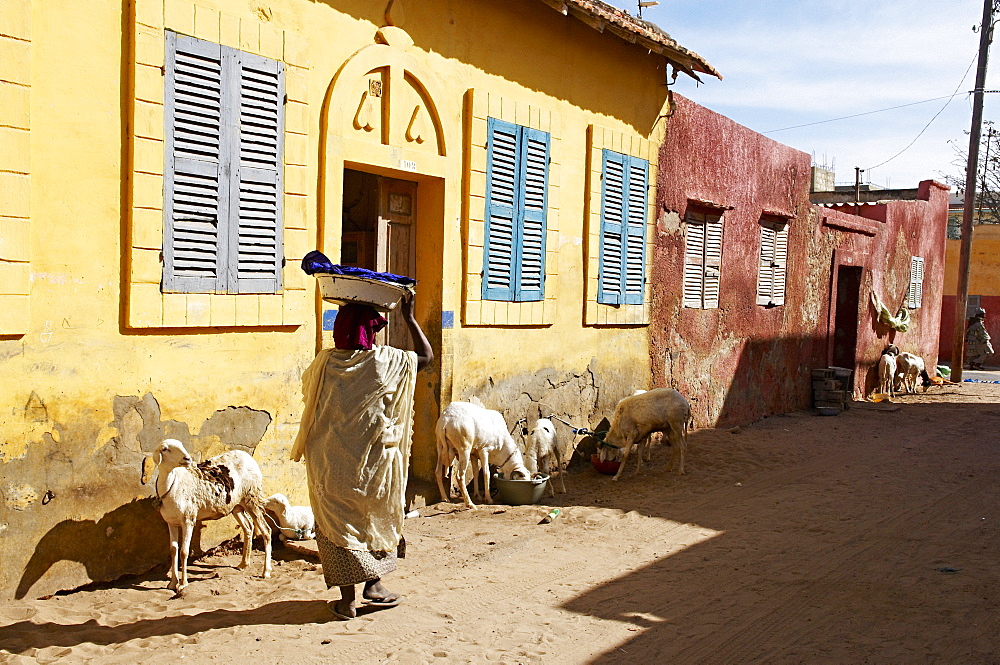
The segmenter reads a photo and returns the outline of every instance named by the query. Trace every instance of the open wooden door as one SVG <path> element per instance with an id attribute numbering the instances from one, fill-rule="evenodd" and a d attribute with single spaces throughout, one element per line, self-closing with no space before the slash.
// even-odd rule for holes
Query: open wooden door
<path id="1" fill-rule="evenodd" d="M 417 183 L 385 177 L 378 177 L 379 211 L 376 232 L 376 270 L 413 277 L 416 273 L 415 264 L 415 240 L 414 233 L 415 223 Z M 398 308 L 390 313 L 386 339 L 379 342 L 400 348 L 413 349 L 408 328 Z"/>

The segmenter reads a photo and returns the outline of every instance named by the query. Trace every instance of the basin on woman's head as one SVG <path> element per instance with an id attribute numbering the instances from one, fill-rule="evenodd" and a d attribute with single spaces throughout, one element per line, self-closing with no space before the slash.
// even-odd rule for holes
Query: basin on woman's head
<path id="1" fill-rule="evenodd" d="M 350 275 L 324 274 L 317 273 L 315 276 L 319 285 L 322 298 L 326 301 L 341 305 L 345 305 L 355 303 L 368 305 L 381 312 L 387 312 L 394 309 L 402 297 L 407 293 L 413 293 L 413 288 L 399 284 Z"/>
<path id="2" fill-rule="evenodd" d="M 495 479 L 498 489 L 500 502 L 507 505 L 524 505 L 537 504 L 541 500 L 547 485 L 549 476 L 536 473 L 536 477 L 529 480 L 511 479 L 504 478 L 499 474 Z"/>

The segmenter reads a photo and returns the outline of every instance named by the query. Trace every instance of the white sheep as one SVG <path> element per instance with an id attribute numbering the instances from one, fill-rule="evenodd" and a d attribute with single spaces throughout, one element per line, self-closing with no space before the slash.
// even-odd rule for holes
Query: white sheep
<path id="1" fill-rule="evenodd" d="M 563 494 L 567 491 L 565 485 L 563 464 L 554 425 L 550 419 L 540 418 L 536 422 L 535 427 L 529 432 L 524 459 L 527 468 L 532 475 L 540 471 L 544 474 L 550 476 L 548 485 L 552 496 L 555 496 L 554 483 L 549 472 L 554 469 L 559 471 L 559 476 Z"/>
<path id="2" fill-rule="evenodd" d="M 436 425 L 437 456 L 436 477 L 442 501 L 449 501 L 451 494 L 445 491 L 444 480 L 446 472 L 457 461 L 454 473 L 466 507 L 476 508 L 467 491 L 467 473 L 473 458 L 478 464 L 478 469 L 482 470 L 485 488 L 484 501 L 491 504 L 489 463 L 499 466 L 506 478 L 530 478 L 521 453 L 507 429 L 506 421 L 500 413 L 469 402 L 452 402 L 443 411 Z"/>
<path id="3" fill-rule="evenodd" d="M 622 450 L 621 464 L 613 480 L 618 480 L 624 470 L 628 455 L 633 445 L 639 444 L 652 433 L 662 432 L 670 438 L 672 449 L 670 467 L 679 475 L 684 474 L 684 460 L 686 449 L 686 438 L 691 419 L 691 409 L 686 399 L 678 391 L 667 388 L 658 388 L 649 391 L 635 394 L 625 398 L 618 403 L 605 442 Z M 640 448 L 637 463 L 637 473 L 641 466 L 642 456 Z"/>
<path id="4" fill-rule="evenodd" d="M 232 513 L 243 531 L 243 558 L 238 567 L 242 570 L 248 566 L 254 530 L 264 536 L 265 550 L 263 578 L 271 577 L 271 549 L 270 530 L 264 518 L 261 470 L 256 461 L 247 453 L 237 450 L 226 452 L 196 465 L 180 441 L 166 438 L 155 452 L 154 459 L 158 467 L 156 486 L 156 497 L 160 513 L 169 526 L 171 546 L 171 580 L 168 588 L 181 592 L 188 585 L 187 566 L 191 539 L 195 524 L 198 520 L 217 519 Z M 180 574 L 178 574 L 178 556 L 180 556 Z"/>
<path id="5" fill-rule="evenodd" d="M 889 395 L 890 399 L 895 394 L 894 385 L 897 363 L 897 359 L 896 354 L 886 353 L 881 356 L 878 366 L 878 384 L 877 391 Z"/>
<path id="6" fill-rule="evenodd" d="M 904 390 L 908 393 L 917 393 L 917 376 L 921 379 L 920 383 L 923 387 L 925 393 L 931 385 L 931 379 L 924 364 L 924 359 L 917 355 L 912 353 L 905 352 L 900 354 L 896 361 L 896 376 L 899 378 Z"/>
<path id="7" fill-rule="evenodd" d="M 277 516 L 277 526 L 279 530 L 279 538 L 283 544 L 289 540 L 307 540 L 315 538 L 315 521 L 312 509 L 308 506 L 292 506 L 285 495 L 277 493 L 266 499 L 265 509 Z"/>

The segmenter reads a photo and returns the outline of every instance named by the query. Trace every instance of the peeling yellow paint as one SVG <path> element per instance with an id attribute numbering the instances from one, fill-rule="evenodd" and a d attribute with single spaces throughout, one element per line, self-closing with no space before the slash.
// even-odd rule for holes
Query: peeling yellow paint
<path id="1" fill-rule="evenodd" d="M 119 432 L 117 428 L 110 425 L 106 425 L 101 428 L 95 439 L 94 445 L 91 451 L 91 454 L 95 453 L 117 437 Z"/>
<path id="2" fill-rule="evenodd" d="M 4 503 L 9 508 L 15 510 L 23 510 L 39 500 L 38 495 L 33 487 L 25 484 L 20 484 L 8 483 L 3 488 Z"/>
<path id="3" fill-rule="evenodd" d="M 20 458 L 27 454 L 30 446 L 34 443 L 42 441 L 45 434 L 50 434 L 56 441 L 58 436 L 50 422 L 28 422 L 11 418 L 9 422 L 4 423 L 4 437 L 0 444 L 0 458 L 7 462 Z"/>

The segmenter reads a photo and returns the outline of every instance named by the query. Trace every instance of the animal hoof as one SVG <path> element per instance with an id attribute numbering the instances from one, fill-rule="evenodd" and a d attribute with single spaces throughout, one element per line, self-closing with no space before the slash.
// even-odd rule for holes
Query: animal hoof
<path id="1" fill-rule="evenodd" d="M 247 568 L 249 564 L 247 563 L 249 562 L 242 562 L 238 564 L 237 564 L 236 568 L 242 570 Z"/>

